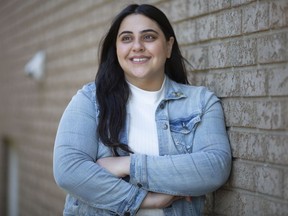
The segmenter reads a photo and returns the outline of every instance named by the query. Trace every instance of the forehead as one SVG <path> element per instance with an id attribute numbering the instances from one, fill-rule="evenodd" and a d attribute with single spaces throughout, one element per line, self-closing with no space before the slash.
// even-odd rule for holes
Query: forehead
<path id="1" fill-rule="evenodd" d="M 158 25 L 155 21 L 143 15 L 139 14 L 131 14 L 124 18 L 121 24 L 119 29 L 118 34 L 122 32 L 123 31 L 139 32 L 144 30 L 147 29 L 152 29 L 161 32 L 161 30 Z"/>

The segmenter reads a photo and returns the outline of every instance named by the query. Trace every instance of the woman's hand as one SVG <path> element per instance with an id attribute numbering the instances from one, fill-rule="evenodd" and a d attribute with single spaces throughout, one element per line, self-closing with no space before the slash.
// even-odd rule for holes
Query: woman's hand
<path id="1" fill-rule="evenodd" d="M 120 178 L 124 177 L 130 174 L 130 156 L 125 156 L 123 157 L 111 157 L 101 158 L 97 160 L 97 164 L 104 168 L 112 174 Z"/>
<path id="2" fill-rule="evenodd" d="M 169 206 L 175 201 L 182 199 L 186 199 L 186 201 L 191 202 L 191 197 L 176 196 L 165 194 L 148 192 L 147 196 L 146 196 L 141 205 L 140 208 L 158 208 L 160 209 L 165 208 Z"/>

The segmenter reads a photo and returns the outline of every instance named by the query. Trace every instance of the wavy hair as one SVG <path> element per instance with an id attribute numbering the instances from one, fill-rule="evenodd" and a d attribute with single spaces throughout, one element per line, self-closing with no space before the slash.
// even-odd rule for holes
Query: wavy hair
<path id="1" fill-rule="evenodd" d="M 118 157 L 117 149 L 119 148 L 127 152 L 132 153 L 127 144 L 120 142 L 120 135 L 126 123 L 126 106 L 130 92 L 128 85 L 125 79 L 124 72 L 119 64 L 116 52 L 116 40 L 120 26 L 124 18 L 132 14 L 141 14 L 155 21 L 163 32 L 167 41 L 168 41 L 170 37 L 174 37 L 174 42 L 170 58 L 166 60 L 165 67 L 165 74 L 171 79 L 179 83 L 188 84 L 185 66 L 184 64 L 185 60 L 181 54 L 178 43 L 176 39 L 174 31 L 169 21 L 164 13 L 154 6 L 145 4 L 140 5 L 132 4 L 122 10 L 114 19 L 107 33 L 101 42 L 99 51 L 99 66 L 95 81 L 96 87 L 96 95 L 99 108 L 99 122 L 97 130 L 99 137 L 103 144 L 111 148 L 114 155 Z"/>

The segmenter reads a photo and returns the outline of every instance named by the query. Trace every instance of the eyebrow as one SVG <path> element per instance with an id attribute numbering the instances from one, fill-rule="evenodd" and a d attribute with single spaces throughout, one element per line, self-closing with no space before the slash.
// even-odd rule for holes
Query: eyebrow
<path id="1" fill-rule="evenodd" d="M 157 34 L 158 35 L 160 34 L 156 31 L 152 29 L 146 29 L 139 32 L 142 34 L 148 32 L 153 32 Z M 129 31 L 125 31 L 121 32 L 118 36 L 119 37 L 123 34 L 133 34 L 133 32 Z"/>

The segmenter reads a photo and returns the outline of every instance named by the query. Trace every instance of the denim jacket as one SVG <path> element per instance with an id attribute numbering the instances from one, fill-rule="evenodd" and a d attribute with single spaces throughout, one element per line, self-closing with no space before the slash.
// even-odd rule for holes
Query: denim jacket
<path id="1" fill-rule="evenodd" d="M 139 208 L 148 191 L 183 196 L 192 196 L 192 202 L 188 202 L 184 199 L 176 201 L 170 206 L 163 209 L 166 216 L 193 216 L 202 214 L 206 194 L 215 190 L 225 183 L 230 173 L 231 161 L 231 152 L 225 126 L 223 112 L 220 101 L 215 95 L 206 88 L 179 84 L 167 78 L 165 85 L 165 97 L 156 109 L 155 118 L 159 140 L 159 156 L 153 156 L 137 154 L 131 154 L 130 175 L 129 180 L 118 178 L 111 174 L 96 163 L 97 159 L 113 155 L 107 146 L 103 146 L 96 132 L 98 121 L 97 117 L 99 112 L 95 94 L 96 89 L 94 83 L 87 84 L 74 96 L 65 110 L 60 122 L 56 137 L 54 151 L 54 176 L 57 184 L 67 192 L 64 215 L 98 215 L 102 216 L 111 215 L 136 215 Z M 121 134 L 121 142 L 127 144 L 128 138 L 129 116 L 127 116 L 126 126 Z M 127 155 L 126 153 L 119 151 L 120 155 Z"/>

